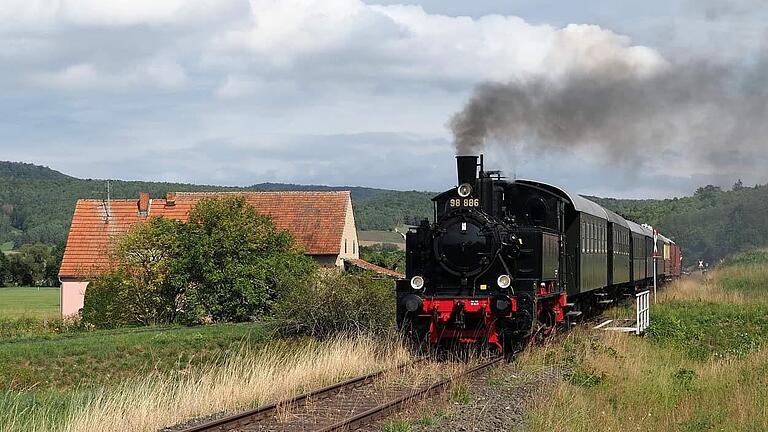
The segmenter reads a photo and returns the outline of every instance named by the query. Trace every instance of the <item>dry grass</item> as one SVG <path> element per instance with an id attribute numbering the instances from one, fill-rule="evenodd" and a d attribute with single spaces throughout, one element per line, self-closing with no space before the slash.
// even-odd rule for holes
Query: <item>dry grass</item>
<path id="1" fill-rule="evenodd" d="M 768 425 L 768 348 L 757 343 L 740 355 L 692 356 L 686 345 L 674 339 L 669 341 L 635 337 L 617 333 L 577 330 L 568 335 L 564 343 L 530 350 L 519 359 L 522 368 L 533 371 L 554 366 L 565 372 L 565 379 L 554 383 L 551 390 L 539 393 L 530 401 L 524 430 L 533 432 L 554 430 L 571 432 L 604 431 L 766 431 Z M 758 334 L 736 325 L 738 333 L 730 334 L 731 328 L 720 323 L 719 313 L 755 309 L 768 295 L 760 292 L 768 274 L 768 266 L 731 267 L 713 272 L 706 278 L 699 276 L 675 282 L 661 291 L 657 313 L 666 313 L 665 322 L 684 321 L 696 316 L 702 316 L 702 327 L 693 329 L 700 333 L 688 335 L 689 340 L 710 341 L 708 332 L 715 331 L 714 340 L 758 340 Z M 728 320 L 743 319 L 745 324 L 754 324 L 747 312 L 742 315 L 728 316 Z"/>
<path id="2" fill-rule="evenodd" d="M 729 290 L 724 289 L 722 285 L 719 281 L 722 276 L 717 273 L 705 276 L 695 275 L 680 279 L 671 283 L 660 291 L 658 296 L 659 302 L 691 301 L 700 302 L 742 304 L 754 301 L 743 294 L 741 291 Z"/>
<path id="3" fill-rule="evenodd" d="M 381 369 L 394 367 L 411 359 L 409 353 L 396 343 L 384 344 L 368 337 L 341 338 L 328 342 L 309 342 L 301 347 L 287 350 L 284 346 L 275 345 L 255 352 L 246 348 L 219 366 L 205 368 L 182 377 L 173 377 L 152 375 L 83 397 L 73 403 L 66 421 L 62 424 L 52 425 L 45 412 L 23 413 L 29 421 L 24 424 L 7 424 L 0 429 L 7 431 L 57 431 L 66 432 L 105 431 L 153 431 L 194 418 L 221 412 L 228 412 L 283 399 L 351 377 Z"/>
<path id="4" fill-rule="evenodd" d="M 526 430 L 535 431 L 569 431 L 573 432 L 602 431 L 691 431 L 710 430 L 725 431 L 768 430 L 768 392 L 764 389 L 768 382 L 768 349 L 761 349 L 740 360 L 734 357 L 704 362 L 692 361 L 678 351 L 653 348 L 641 339 L 616 333 L 601 334 L 598 341 L 586 332 L 573 336 L 567 349 L 532 352 L 521 359 L 521 364 L 535 368 L 553 361 L 570 370 L 568 380 L 556 383 L 552 391 L 540 393 L 530 402 Z"/>

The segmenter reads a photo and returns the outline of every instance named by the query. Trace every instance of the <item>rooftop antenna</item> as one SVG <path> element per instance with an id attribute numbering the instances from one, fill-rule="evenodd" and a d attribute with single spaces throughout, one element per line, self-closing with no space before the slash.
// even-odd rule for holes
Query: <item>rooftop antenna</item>
<path id="1" fill-rule="evenodd" d="M 106 201 L 102 204 L 104 204 L 105 214 L 105 222 L 107 225 L 110 221 L 111 217 L 111 187 L 110 180 L 106 180 Z"/>

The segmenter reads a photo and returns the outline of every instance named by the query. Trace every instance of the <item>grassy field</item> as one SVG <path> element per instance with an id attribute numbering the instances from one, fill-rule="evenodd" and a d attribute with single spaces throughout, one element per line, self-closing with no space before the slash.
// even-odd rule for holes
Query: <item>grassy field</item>
<path id="1" fill-rule="evenodd" d="M 33 393 L 0 392 L 0 430 L 5 432 L 38 431 L 143 431 L 150 432 L 196 417 L 222 412 L 231 412 L 277 400 L 364 373 L 391 367 L 405 362 L 410 355 L 398 345 L 385 345 L 376 340 L 362 336 L 342 338 L 325 342 L 315 342 L 310 340 L 294 341 L 289 344 L 279 341 L 269 343 L 260 347 L 243 346 L 221 358 L 220 363 L 209 363 L 174 374 L 151 371 L 136 375 L 117 384 L 99 389 L 85 388 L 65 393 L 51 390 Z"/>
<path id="2" fill-rule="evenodd" d="M 278 398 L 307 388 L 325 385 L 345 377 L 403 361 L 407 353 L 395 346 L 383 347 L 368 339 L 349 338 L 321 344 L 305 339 L 278 339 L 269 323 L 225 324 L 194 327 L 175 326 L 126 328 L 110 330 L 94 330 L 75 321 L 64 321 L 58 318 L 58 289 L 16 288 L 0 288 L 0 431 L 153 431 L 191 417 L 238 409 Z"/>
<path id="3" fill-rule="evenodd" d="M 651 326 L 645 339 L 607 332 L 581 331 L 568 335 L 564 343 L 529 351 L 520 360 L 521 367 L 533 370 L 554 365 L 564 372 L 565 379 L 530 402 L 525 427 L 526 431 L 692 431 L 768 431 L 768 286 L 768 267 L 765 261 L 751 256 L 735 258 L 727 265 L 704 278 L 690 278 L 671 285 L 660 296 L 660 303 L 652 307 Z"/>
<path id="4" fill-rule="evenodd" d="M 45 287 L 41 288 L 27 287 L 0 287 L 0 319 L 5 318 L 16 318 L 25 317 L 47 319 L 52 319 L 58 317 L 60 313 L 59 306 L 60 302 L 59 287 Z"/>
<path id="5" fill-rule="evenodd" d="M 272 333 L 265 325 L 255 324 L 191 327 L 142 328 L 57 334 L 29 335 L 19 339 L 0 341 L 0 388 L 22 391 L 26 389 L 44 390 L 48 389 L 69 390 L 85 386 L 95 386 L 112 384 L 133 376 L 153 371 L 170 372 L 179 372 L 201 364 L 215 362 L 230 353 L 237 351 L 243 344 L 258 345 L 269 339 Z"/>

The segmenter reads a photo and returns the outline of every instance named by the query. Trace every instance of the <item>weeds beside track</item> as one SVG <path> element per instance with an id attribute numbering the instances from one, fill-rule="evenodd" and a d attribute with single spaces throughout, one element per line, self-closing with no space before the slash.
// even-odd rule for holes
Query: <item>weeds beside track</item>
<path id="1" fill-rule="evenodd" d="M 183 432 L 238 431 L 307 431 L 328 432 L 346 430 L 354 430 L 400 410 L 410 402 L 419 400 L 444 390 L 455 380 L 484 370 L 502 360 L 500 356 L 474 366 L 435 379 L 434 375 L 418 376 L 419 361 L 396 368 L 394 380 L 385 379 L 391 372 L 385 371 L 367 375 L 328 387 L 278 403 L 264 406 L 255 410 L 184 429 Z"/>

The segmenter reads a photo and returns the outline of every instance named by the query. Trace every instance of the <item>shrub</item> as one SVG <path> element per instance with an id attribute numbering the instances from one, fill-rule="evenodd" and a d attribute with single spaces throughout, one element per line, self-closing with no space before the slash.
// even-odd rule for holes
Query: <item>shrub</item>
<path id="1" fill-rule="evenodd" d="M 163 218 L 154 218 L 133 227 L 112 245 L 111 257 L 116 269 L 93 282 L 88 289 L 84 312 L 87 321 L 99 327 L 111 327 L 133 324 L 224 322 L 237 322 L 253 320 L 270 313 L 277 298 L 291 287 L 300 285 L 315 272 L 316 264 L 298 248 L 289 233 L 277 230 L 269 217 L 261 215 L 241 197 L 201 200 L 192 210 L 187 224 Z"/>
<path id="2" fill-rule="evenodd" d="M 191 282 L 185 293 L 185 304 L 188 320 L 198 320 L 207 315 L 217 321 L 243 321 L 252 320 L 269 312 L 280 293 L 309 277 L 315 270 L 315 263 L 297 247 L 291 235 L 286 231 L 278 231 L 270 218 L 259 213 L 241 197 L 200 201 L 190 213 L 188 231 L 184 244 L 186 271 Z"/>
<path id="3" fill-rule="evenodd" d="M 369 273 L 364 273 L 351 275 L 329 271 L 319 272 L 316 280 L 296 285 L 292 290 L 282 297 L 277 306 L 275 315 L 279 322 L 279 330 L 285 335 L 303 335 L 324 338 L 340 333 L 367 331 L 375 333 L 389 332 L 393 327 L 395 310 L 394 289 L 392 280 L 380 278 Z"/>
<path id="4" fill-rule="evenodd" d="M 77 332 L 91 330 L 90 326 L 84 324 L 79 318 L 73 317 L 50 319 L 42 319 L 29 317 L 13 318 L 8 318 L 0 317 L 0 338 L 5 342 L 19 340 L 32 337 L 35 338 L 46 337 L 57 334 L 73 333 Z"/>
<path id="5" fill-rule="evenodd" d="M 735 266 L 746 266 L 758 264 L 764 265 L 768 264 L 768 250 L 762 249 L 756 249 L 729 256 L 724 259 L 721 265 L 724 267 Z"/>
<path id="6" fill-rule="evenodd" d="M 135 318 L 132 295 L 134 288 L 130 277 L 124 270 L 117 270 L 100 276 L 89 284 L 85 294 L 82 318 L 84 322 L 99 328 L 111 328 L 139 324 Z"/>

